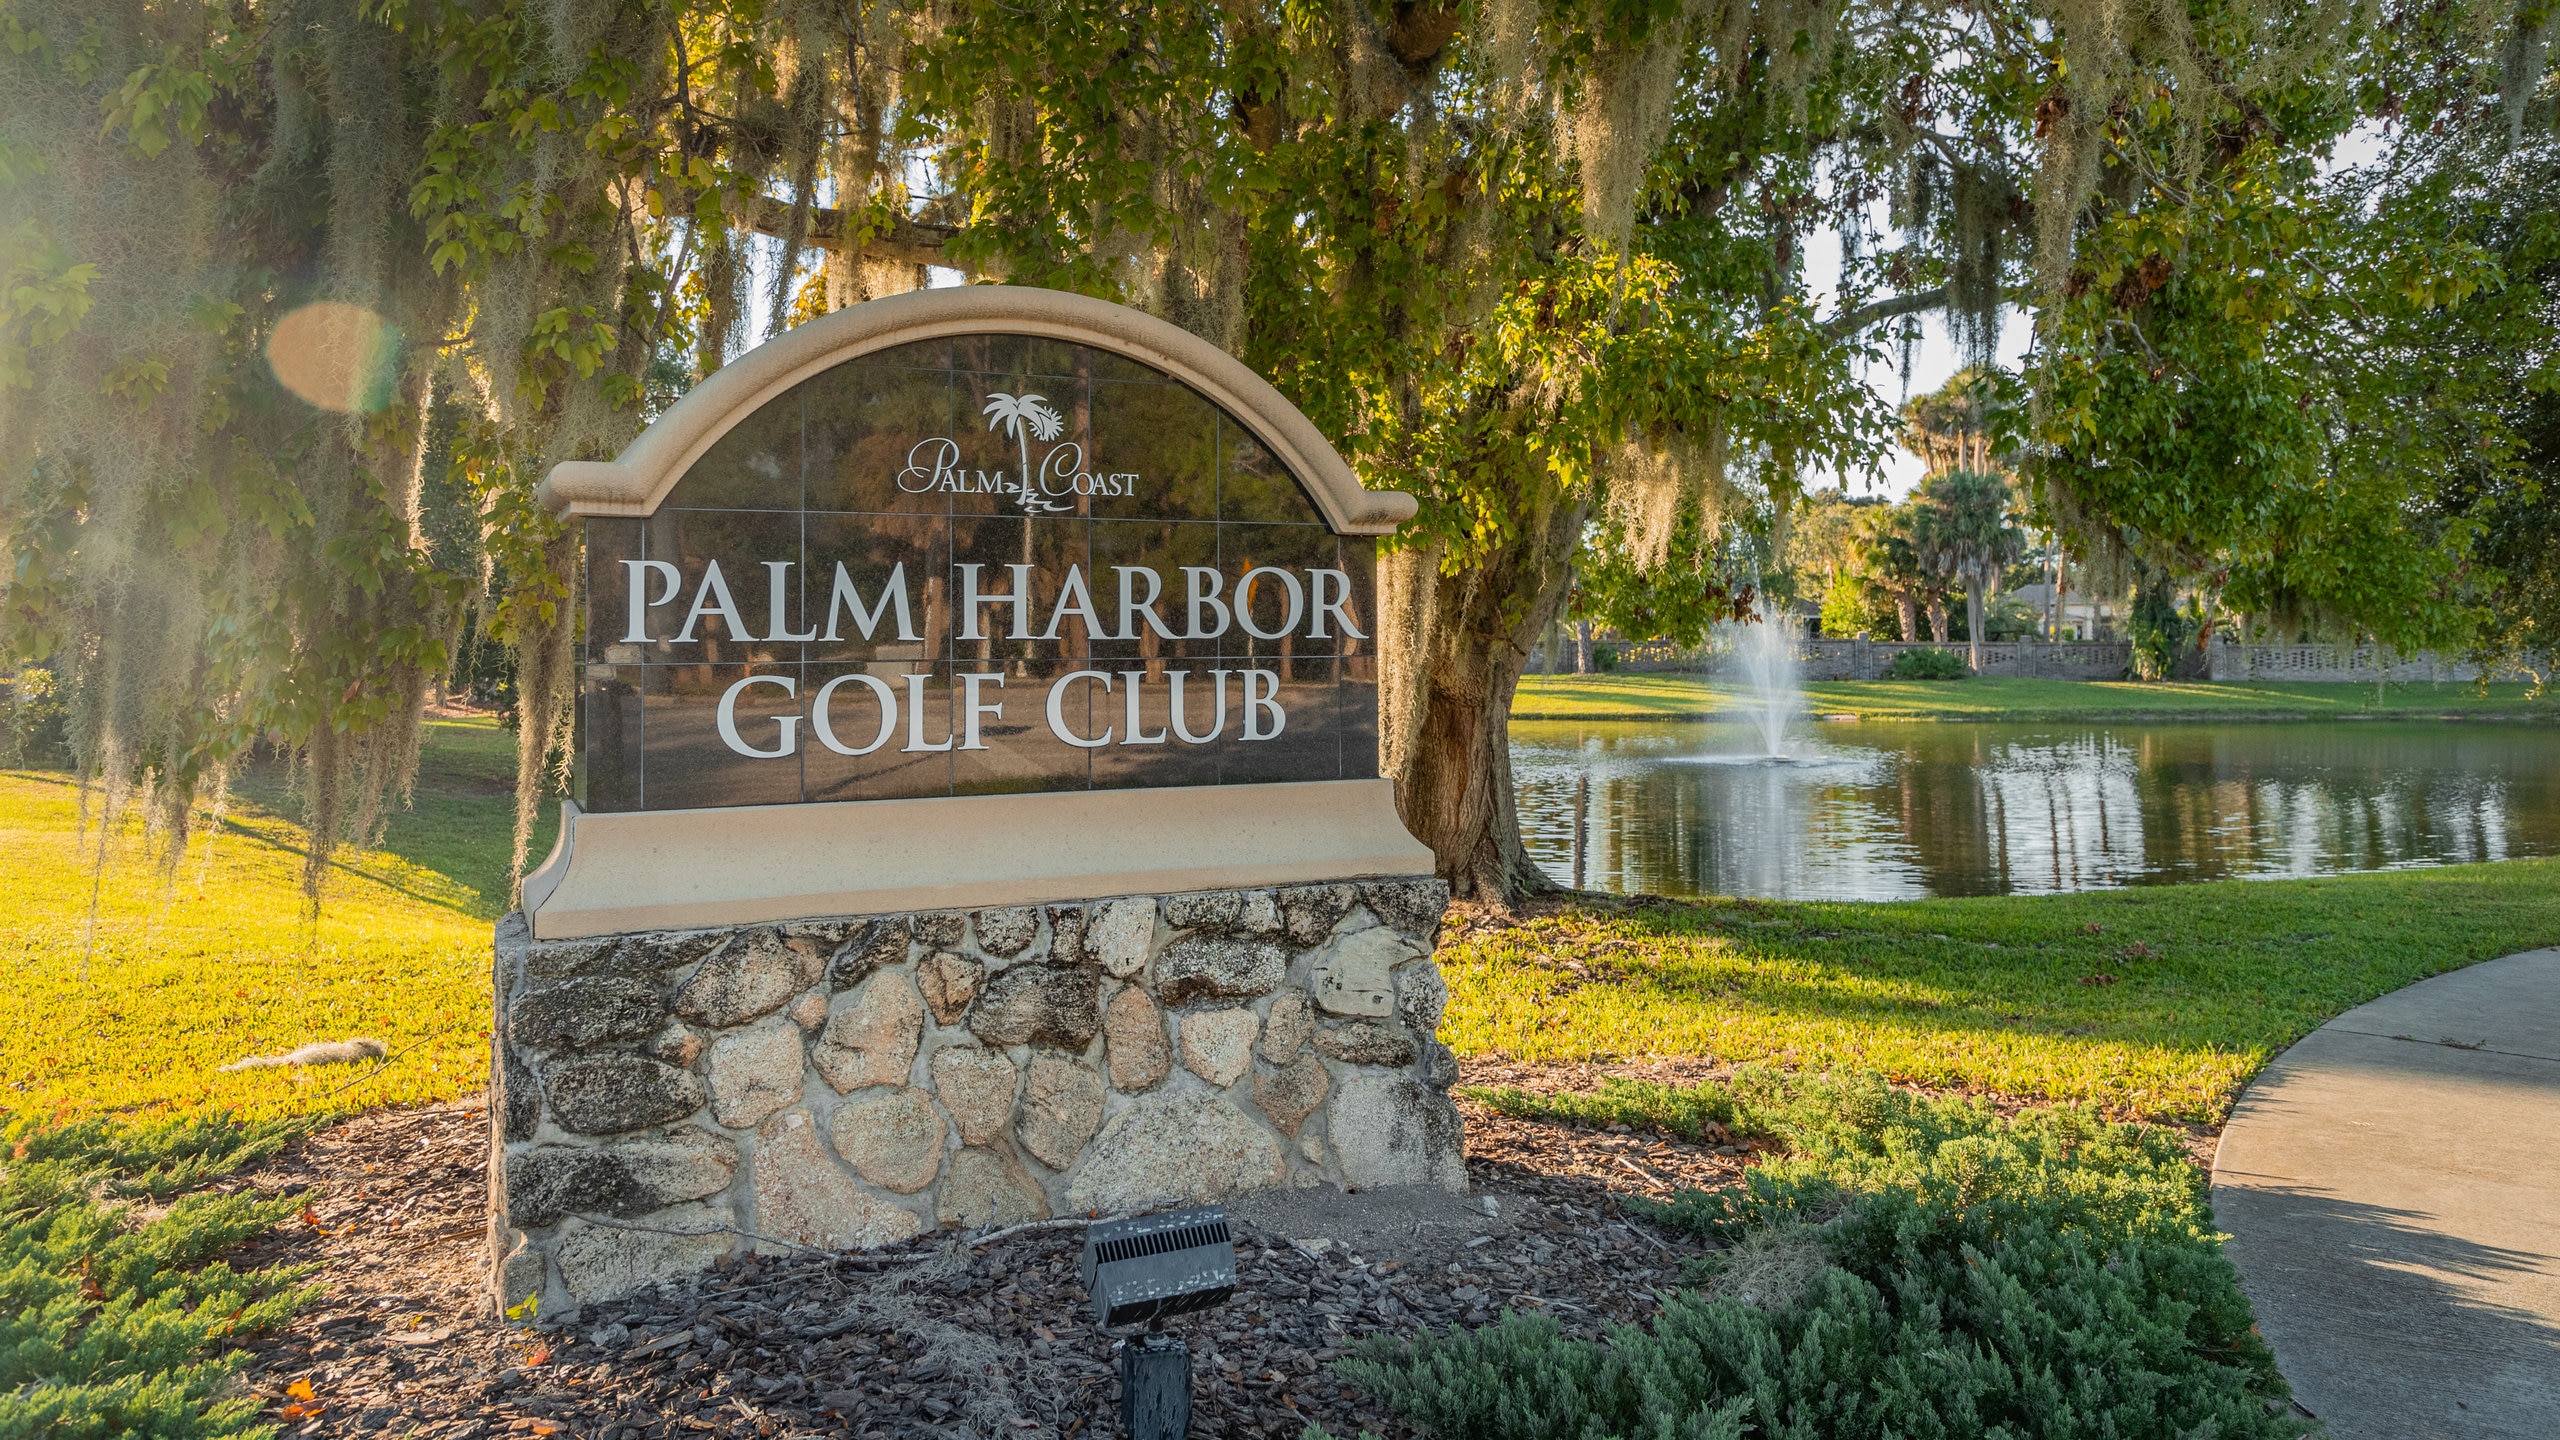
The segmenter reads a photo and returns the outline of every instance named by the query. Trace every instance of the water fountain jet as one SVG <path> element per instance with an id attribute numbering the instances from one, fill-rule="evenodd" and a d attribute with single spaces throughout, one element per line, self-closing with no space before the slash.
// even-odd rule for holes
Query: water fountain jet
<path id="1" fill-rule="evenodd" d="M 1720 622 L 1716 628 L 1729 643 L 1744 690 L 1745 712 L 1761 740 L 1761 759 L 1769 763 L 1796 764 L 1783 745 L 1787 727 L 1804 709 L 1796 642 L 1800 621 L 1788 607 L 1764 597 L 1758 603 L 1755 620 Z"/>

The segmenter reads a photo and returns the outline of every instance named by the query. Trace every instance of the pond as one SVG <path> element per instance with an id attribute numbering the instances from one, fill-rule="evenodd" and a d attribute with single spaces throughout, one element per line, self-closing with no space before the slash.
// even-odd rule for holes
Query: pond
<path id="1" fill-rule="evenodd" d="M 1560 882 L 1573 883 L 1579 811 L 1584 887 L 1620 893 L 1845 900 L 2044 893 L 2231 878 L 2274 878 L 2560 854 L 2560 735 L 2546 727 L 2438 724 L 2041 725 L 1952 723 L 1815 723 L 1791 730 L 1787 763 L 1761 760 L 1758 733 L 1728 724 L 1521 722 L 1510 731 L 1521 821 L 1531 853 Z"/>

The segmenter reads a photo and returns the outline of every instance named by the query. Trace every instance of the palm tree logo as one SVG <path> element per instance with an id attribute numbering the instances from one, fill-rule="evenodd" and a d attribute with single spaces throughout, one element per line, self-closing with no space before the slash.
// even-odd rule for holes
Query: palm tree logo
<path id="1" fill-rule="evenodd" d="M 1021 459 L 1021 503 L 1024 510 L 1063 511 L 1069 507 L 1049 502 L 1036 488 L 1028 456 L 1028 441 L 1034 437 L 1046 443 L 1057 439 L 1063 428 L 1063 418 L 1045 402 L 1045 397 L 1034 394 L 1015 395 L 997 392 L 991 393 L 983 409 L 990 431 L 1001 425 L 1017 440 Z"/>

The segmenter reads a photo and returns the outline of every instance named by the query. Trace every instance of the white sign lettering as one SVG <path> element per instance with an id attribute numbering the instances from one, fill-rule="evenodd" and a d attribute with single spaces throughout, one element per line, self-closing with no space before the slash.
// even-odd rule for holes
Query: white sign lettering
<path id="1" fill-rule="evenodd" d="M 1034 565 L 1009 563 L 1007 587 L 993 590 L 980 563 L 954 565 L 958 639 L 1057 640 L 1065 620 L 1078 619 L 1093 640 L 1137 640 L 1141 623 L 1159 639 L 1215 640 L 1234 628 L 1265 642 L 1291 637 L 1368 639 L 1349 615 L 1350 576 L 1339 569 L 1315 568 L 1300 573 L 1273 566 L 1259 566 L 1244 574 L 1229 597 L 1222 574 L 1212 567 L 1184 566 L 1186 631 L 1172 629 L 1157 608 L 1164 582 L 1154 570 L 1117 565 L 1117 630 L 1105 624 L 1081 565 L 1070 564 L 1043 626 L 1035 630 Z M 794 561 L 767 561 L 767 634 L 750 631 L 717 560 L 706 562 L 680 630 L 666 644 L 701 643 L 697 628 L 704 619 L 719 618 L 730 640 L 741 642 L 840 641 L 846 619 L 865 641 L 879 637 L 884 621 L 894 616 L 897 639 L 921 642 L 904 562 L 896 563 L 869 605 L 842 562 L 835 561 L 824 629 L 790 630 Z M 648 610 L 673 603 L 683 582 L 675 565 L 661 560 L 626 561 L 628 604 L 624 643 L 657 643 L 648 626 Z M 1265 630 L 1253 617 L 1256 594 L 1284 595 L 1283 616 L 1277 626 Z M 1001 636 L 990 636 L 982 625 L 989 608 L 998 609 L 1005 621 Z M 662 581 L 654 598 L 646 594 L 651 577 Z"/>
<path id="2" fill-rule="evenodd" d="M 1080 749 L 1167 744 L 1167 730 L 1143 733 L 1144 689 L 1162 682 L 1171 737 L 1194 747 L 1222 739 L 1228 724 L 1227 686 L 1231 676 L 1240 680 L 1240 739 L 1251 742 L 1275 740 L 1284 733 L 1288 718 L 1278 698 L 1282 678 L 1275 670 L 1250 668 L 1206 670 L 1212 695 L 1202 698 L 1186 691 L 1193 674 L 1176 669 L 1156 678 L 1143 669 L 1123 671 L 1075 670 L 1052 682 L 1045 695 L 1044 716 L 1051 735 Z M 869 755 L 885 747 L 897 731 L 902 700 L 883 678 L 861 672 L 833 677 L 813 694 L 807 717 L 811 732 L 825 749 L 848 758 Z M 903 675 L 908 726 L 903 754 L 988 749 L 982 738 L 984 722 L 1004 720 L 1004 700 L 986 698 L 981 691 L 1005 689 L 1003 674 L 970 671 L 957 676 L 958 731 L 928 743 L 924 731 L 931 676 Z M 774 686 L 786 697 L 797 699 L 798 681 L 785 675 L 750 675 L 727 686 L 718 703 L 715 726 L 724 745 L 735 754 L 753 759 L 788 759 L 797 754 L 800 715 L 791 711 L 772 716 L 778 734 L 771 745 L 751 744 L 739 728 L 737 706 L 750 687 Z M 1124 722 L 1088 736 L 1069 718 L 1069 707 L 1086 696 L 1072 689 L 1080 684 L 1125 695 Z M 838 692 L 848 685 L 865 691 L 878 717 L 866 744 L 847 745 L 838 729 Z M 1192 730 L 1192 707 L 1204 703 L 1211 712 L 1206 730 Z"/>
<path id="3" fill-rule="evenodd" d="M 1133 495 L 1140 476 L 1132 472 L 1097 473 L 1086 469 L 1083 446 L 1061 439 L 1065 419 L 1038 394 L 991 393 L 984 408 L 990 430 L 1001 428 L 1017 443 L 1018 471 L 969 470 L 960 465 L 961 446 L 948 436 L 921 440 L 911 448 L 906 467 L 894 478 L 899 489 L 908 493 L 989 494 L 1011 496 L 1028 513 L 1067 513 L 1074 510 L 1073 497 L 1124 497 Z M 1031 449 L 1034 439 L 1048 446 L 1035 465 Z"/>

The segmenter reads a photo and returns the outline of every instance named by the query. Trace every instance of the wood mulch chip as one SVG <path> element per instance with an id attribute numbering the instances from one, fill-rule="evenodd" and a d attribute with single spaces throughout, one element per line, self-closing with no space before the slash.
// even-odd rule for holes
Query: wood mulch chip
<path id="1" fill-rule="evenodd" d="M 475 1102 L 365 1115 L 317 1134 L 232 1184 L 304 1197 L 303 1214 L 233 1257 L 234 1264 L 312 1263 L 322 1296 L 286 1329 L 255 1339 L 244 1383 L 293 1440 L 340 1435 L 655 1440 L 694 1436 L 1103 1437 L 1119 1434 L 1113 1336 L 1095 1328 L 1077 1272 L 1080 1227 L 1033 1228 L 973 1247 L 939 1235 L 887 1253 L 754 1259 L 594 1308 L 569 1329 L 515 1325 L 481 1311 L 487 1115 Z M 1744 1160 L 1688 1145 L 1509 1119 L 1464 1101 L 1470 1194 L 1280 1192 L 1234 1204 L 1240 1288 L 1228 1306 L 1168 1326 L 1189 1338 L 1194 1364 L 1194 1434 L 1296 1437 L 1312 1422 L 1339 1436 L 1409 1433 L 1330 1370 L 1360 1340 L 1490 1323 L 1507 1309 L 1551 1315 L 1567 1332 L 1596 1338 L 1610 1324 L 1646 1320 L 1706 1246 L 1628 1215 L 1617 1197 L 1732 1183 Z M 1469 1083 L 1510 1083 L 1489 1070 Z"/>

